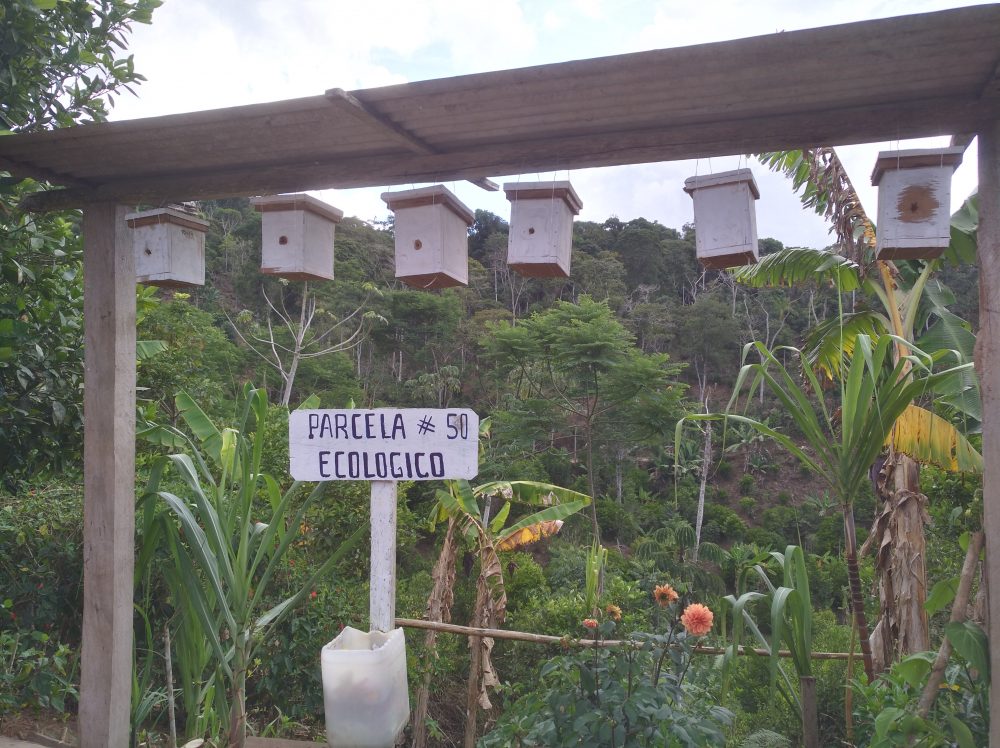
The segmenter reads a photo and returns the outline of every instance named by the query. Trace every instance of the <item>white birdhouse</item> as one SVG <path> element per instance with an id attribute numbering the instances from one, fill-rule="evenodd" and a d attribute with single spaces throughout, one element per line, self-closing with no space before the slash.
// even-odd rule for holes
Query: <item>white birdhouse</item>
<path id="1" fill-rule="evenodd" d="M 879 187 L 876 241 L 877 259 L 932 259 L 941 255 L 950 242 L 950 207 L 952 174 L 962 160 L 963 151 L 961 147 L 936 149 L 880 152 L 872 176 L 872 184 Z"/>
<path id="2" fill-rule="evenodd" d="M 475 221 L 473 212 L 442 184 L 405 191 L 383 193 L 381 197 L 395 214 L 394 220 L 396 276 L 412 288 L 433 289 L 468 284 L 468 229 Z"/>
<path id="3" fill-rule="evenodd" d="M 521 274 L 530 277 L 569 277 L 570 271 L 573 220 L 583 205 L 569 181 L 510 183 L 504 185 L 505 194 L 511 205 L 507 264 Z"/>
<path id="4" fill-rule="evenodd" d="M 262 212 L 262 243 L 261 272 L 294 280 L 331 280 L 334 276 L 334 251 L 335 227 L 343 218 L 342 211 L 304 193 L 252 198 L 251 202 L 257 211 Z"/>
<path id="5" fill-rule="evenodd" d="M 137 282 L 144 284 L 171 287 L 200 286 L 205 283 L 205 269 L 204 246 L 208 222 L 193 214 L 177 208 L 158 208 L 126 215 L 126 223 L 132 230 Z"/>
<path id="6" fill-rule="evenodd" d="M 758 258 L 757 234 L 754 201 L 759 198 L 759 192 L 751 171 L 747 168 L 731 171 L 689 178 L 685 181 L 684 190 L 693 198 L 696 235 L 696 252 L 699 262 L 706 268 L 717 269 L 754 264 Z"/>

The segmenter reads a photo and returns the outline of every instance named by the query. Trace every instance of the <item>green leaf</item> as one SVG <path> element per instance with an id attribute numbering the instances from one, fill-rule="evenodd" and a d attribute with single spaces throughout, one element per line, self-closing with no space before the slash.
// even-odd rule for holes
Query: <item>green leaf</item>
<path id="1" fill-rule="evenodd" d="M 742 267 L 733 272 L 734 279 L 739 283 L 757 288 L 766 287 L 793 286 L 807 283 L 832 282 L 842 292 L 854 291 L 861 287 L 861 277 L 859 265 L 841 255 L 829 251 L 805 248 L 785 248 L 761 258 L 757 264 Z"/>
<path id="2" fill-rule="evenodd" d="M 165 340 L 138 340 L 136 343 L 136 356 L 139 361 L 144 361 L 149 359 L 161 352 L 167 350 L 168 346 Z"/>
<path id="3" fill-rule="evenodd" d="M 899 676 L 909 685 L 914 689 L 919 688 L 929 672 L 932 665 L 933 657 L 933 653 L 919 653 L 904 658 L 893 667 L 893 672 Z"/>
<path id="4" fill-rule="evenodd" d="M 957 591 L 959 580 L 957 576 L 952 578 L 941 580 L 935 584 L 925 602 L 925 609 L 928 615 L 933 615 L 947 606 L 954 600 Z"/>
<path id="5" fill-rule="evenodd" d="M 977 670 L 980 678 L 986 682 L 990 680 L 989 659 L 989 649 L 987 636 L 980 627 L 969 621 L 962 622 L 949 622 L 945 628 L 945 634 L 955 650 Z"/>
<path id="6" fill-rule="evenodd" d="M 182 391 L 175 396 L 175 404 L 180 414 L 194 435 L 201 441 L 206 452 L 217 464 L 221 465 L 222 436 L 216 427 L 200 407 L 187 393 Z"/>
<path id="7" fill-rule="evenodd" d="M 976 748 L 974 737 L 970 729 L 963 721 L 953 714 L 946 715 L 948 722 L 959 748 Z"/>

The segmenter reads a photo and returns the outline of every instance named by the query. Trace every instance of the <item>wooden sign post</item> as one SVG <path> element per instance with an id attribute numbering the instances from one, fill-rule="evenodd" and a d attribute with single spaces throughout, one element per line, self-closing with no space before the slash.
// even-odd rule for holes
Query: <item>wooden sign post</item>
<path id="1" fill-rule="evenodd" d="M 313 481 L 346 480 L 369 480 L 371 485 L 370 630 L 392 631 L 395 617 L 395 580 L 397 481 L 472 479 L 478 472 L 478 416 L 469 409 L 346 409 L 342 410 L 295 410 L 289 416 L 290 473 L 296 480 Z"/>

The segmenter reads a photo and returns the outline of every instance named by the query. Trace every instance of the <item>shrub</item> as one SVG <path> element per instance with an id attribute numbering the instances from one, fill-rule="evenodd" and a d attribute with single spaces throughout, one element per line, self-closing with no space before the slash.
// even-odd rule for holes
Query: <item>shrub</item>
<path id="1" fill-rule="evenodd" d="M 611 499 L 599 498 L 597 502 L 597 514 L 602 536 L 607 540 L 613 540 L 622 544 L 631 544 L 641 533 L 641 529 L 637 523 L 633 512 Z"/>
<path id="2" fill-rule="evenodd" d="M 780 491 L 777 496 L 777 500 L 780 505 L 785 506 L 789 505 L 791 503 L 792 497 L 790 493 L 786 491 Z"/>
<path id="3" fill-rule="evenodd" d="M 659 619 L 665 614 L 672 622 L 659 627 L 668 633 L 634 634 L 635 646 L 582 650 L 548 660 L 540 670 L 540 686 L 524 695 L 506 710 L 494 729 L 479 741 L 482 748 L 517 745 L 600 745 L 659 746 L 679 744 L 690 746 L 722 745 L 725 741 L 724 732 L 732 720 L 731 712 L 713 704 L 710 690 L 685 683 L 694 637 L 689 637 L 677 623 L 681 605 L 675 603 L 657 611 Z M 609 616 L 601 623 L 591 618 L 573 627 L 581 635 L 612 637 L 619 626 Z"/>
<path id="4" fill-rule="evenodd" d="M 794 508 L 785 506 L 778 506 L 766 509 L 761 513 L 760 523 L 763 528 L 783 537 L 789 543 L 799 543 L 798 515 Z"/>
<path id="5" fill-rule="evenodd" d="M 731 476 L 733 471 L 732 464 L 726 458 L 719 461 L 716 467 L 716 473 L 718 477 L 724 480 L 728 480 Z"/>
<path id="6" fill-rule="evenodd" d="M 739 488 L 742 495 L 748 495 L 753 492 L 755 485 L 755 481 L 753 476 L 749 474 L 745 474 L 739 479 L 738 484 Z"/>
<path id="7" fill-rule="evenodd" d="M 742 539 L 746 530 L 746 525 L 742 519 L 737 513 L 725 506 L 714 504 L 708 504 L 705 508 L 705 525 L 713 523 L 718 526 L 721 538 L 705 538 L 714 541 L 722 539 L 735 541 Z M 703 536 L 705 531 L 703 526 Z"/>
<path id="8" fill-rule="evenodd" d="M 739 504 L 740 508 L 746 513 L 748 517 L 753 517 L 755 513 L 756 501 L 753 497 L 747 496 L 740 497 Z"/>
<path id="9" fill-rule="evenodd" d="M 79 641 L 82 605 L 82 484 L 72 485 L 67 482 L 22 488 L 17 495 L 0 495 L 0 602 L 11 601 L 0 613 L 0 629 L 44 630 L 50 632 L 56 640 L 73 644 Z"/>
<path id="10" fill-rule="evenodd" d="M 19 632 L 0 631 L 0 714 L 23 708 L 65 710 L 67 697 L 75 699 L 78 695 L 74 680 L 76 668 L 76 657 L 67 645 L 54 643 L 47 633 L 35 630 Z"/>

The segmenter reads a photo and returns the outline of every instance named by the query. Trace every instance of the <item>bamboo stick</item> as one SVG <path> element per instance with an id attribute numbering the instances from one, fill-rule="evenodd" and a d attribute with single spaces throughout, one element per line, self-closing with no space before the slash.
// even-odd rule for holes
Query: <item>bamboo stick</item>
<path id="1" fill-rule="evenodd" d="M 978 531 L 971 536 L 949 622 L 962 622 L 966 620 L 966 611 L 975 574 L 984 540 L 984 532 Z M 946 666 L 952 650 L 951 644 L 947 637 L 944 637 L 918 705 L 918 713 L 923 719 L 927 717 L 944 678 Z"/>
<path id="2" fill-rule="evenodd" d="M 426 629 L 459 635 L 523 641 L 541 644 L 559 645 L 567 648 L 571 647 L 610 648 L 624 646 L 641 646 L 643 643 L 632 640 L 599 640 L 562 637 L 510 630 L 471 627 L 454 624 L 429 621 L 419 619 L 395 618 L 395 625 L 407 628 Z M 828 652 L 812 652 L 809 658 L 819 660 L 847 660 L 850 653 Z M 718 656 L 725 653 L 726 648 L 702 646 L 697 646 L 692 649 L 693 654 Z M 739 654 L 743 655 L 751 653 L 762 656 L 768 656 L 769 652 L 764 649 L 740 647 Z M 779 656 L 785 658 L 792 657 L 790 652 L 781 649 Z"/>

